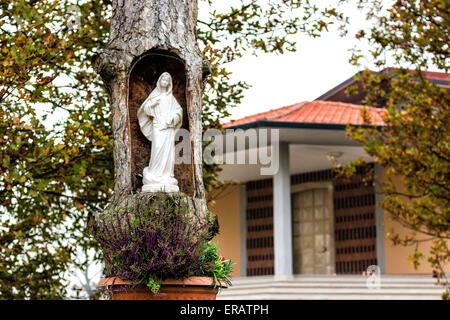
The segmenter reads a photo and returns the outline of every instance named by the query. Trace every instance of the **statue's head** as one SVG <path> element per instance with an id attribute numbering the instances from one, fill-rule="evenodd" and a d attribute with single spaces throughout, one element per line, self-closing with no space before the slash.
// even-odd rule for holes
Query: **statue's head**
<path id="1" fill-rule="evenodd" d="M 171 76 L 168 72 L 164 72 L 160 77 L 158 81 L 158 85 L 161 89 L 165 89 L 166 91 L 170 89 L 172 84 L 172 80 Z"/>
<path id="2" fill-rule="evenodd" d="M 173 87 L 172 79 L 171 75 L 167 72 L 163 72 L 158 79 L 156 86 L 152 91 L 149 96 L 150 99 L 155 98 L 162 94 L 166 94 L 167 95 L 172 94 L 172 85 Z"/>

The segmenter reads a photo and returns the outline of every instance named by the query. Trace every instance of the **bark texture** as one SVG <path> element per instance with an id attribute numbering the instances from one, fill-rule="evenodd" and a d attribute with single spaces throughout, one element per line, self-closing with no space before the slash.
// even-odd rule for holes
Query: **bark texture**
<path id="1" fill-rule="evenodd" d="M 192 159 L 192 165 L 180 165 L 175 168 L 175 173 L 180 185 L 180 191 L 191 197 L 195 206 L 195 210 L 200 222 L 211 221 L 211 213 L 207 210 L 203 183 L 202 179 L 201 106 L 204 83 L 205 64 L 196 40 L 197 0 L 114 0 L 109 42 L 105 50 L 93 58 L 93 66 L 103 79 L 109 95 L 113 118 L 115 179 L 114 196 L 111 202 L 113 208 L 125 197 L 137 193 L 142 184 L 141 177 L 143 166 L 148 165 L 151 145 L 140 132 L 136 117 L 136 110 L 153 88 L 162 70 L 171 72 L 174 82 L 174 93 L 184 112 L 183 127 L 189 130 Z"/>

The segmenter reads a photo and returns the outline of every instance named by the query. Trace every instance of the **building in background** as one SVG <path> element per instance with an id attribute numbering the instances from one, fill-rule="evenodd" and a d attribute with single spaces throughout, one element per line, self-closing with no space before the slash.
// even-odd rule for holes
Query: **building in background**
<path id="1" fill-rule="evenodd" d="M 225 299 L 299 299 L 303 298 L 332 299 L 370 299 L 379 298 L 410 299 L 439 298 L 443 290 L 434 285 L 435 281 L 431 276 L 431 269 L 426 261 L 416 270 L 407 260 L 414 248 L 392 245 L 385 235 L 392 229 L 402 234 L 411 232 L 390 219 L 389 214 L 376 205 L 383 197 L 377 190 L 385 177 L 386 170 L 378 165 L 364 150 L 359 143 L 348 138 L 345 131 L 347 124 L 361 125 L 363 121 L 360 112 L 363 95 L 349 96 L 343 91 L 357 81 L 352 78 L 337 86 L 312 102 L 303 102 L 250 116 L 225 124 L 228 129 L 279 129 L 280 142 L 279 147 L 280 163 L 278 172 L 273 176 L 264 176 L 260 174 L 261 165 L 223 165 L 220 179 L 239 183 L 225 190 L 210 209 L 218 216 L 221 232 L 217 238 L 223 255 L 235 261 L 234 286 L 222 292 L 221 297 Z M 366 168 L 360 168 L 360 172 L 349 181 L 338 179 L 331 167 L 329 155 L 343 163 L 362 158 L 367 162 L 374 173 L 375 187 L 364 185 L 362 178 Z M 366 272 L 370 265 L 380 272 L 381 285 L 378 289 L 368 288 Z M 449 74 L 429 72 L 425 76 L 436 84 L 448 88 Z M 382 114 L 384 109 L 368 108 L 374 125 L 383 126 Z M 428 253 L 427 244 L 422 243 L 421 252 Z M 233 150 L 238 153 L 246 150 Z"/>

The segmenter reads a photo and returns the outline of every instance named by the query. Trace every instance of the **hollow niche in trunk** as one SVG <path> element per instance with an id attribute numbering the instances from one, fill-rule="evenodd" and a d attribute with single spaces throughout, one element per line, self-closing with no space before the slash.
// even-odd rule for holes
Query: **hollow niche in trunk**
<path id="1" fill-rule="evenodd" d="M 138 123 L 137 114 L 138 109 L 155 87 L 158 79 L 162 73 L 167 72 L 172 76 L 173 84 L 173 94 L 183 110 L 183 116 L 181 129 L 189 130 L 189 124 L 186 94 L 186 72 L 184 62 L 174 55 L 170 55 L 167 53 L 151 52 L 142 56 L 133 66 L 129 76 L 128 107 L 130 126 L 131 154 L 131 177 L 132 191 L 136 192 L 141 190 L 143 184 L 142 179 L 143 168 L 149 165 L 151 150 L 151 143 L 142 133 Z M 189 158 L 191 163 L 185 163 L 175 164 L 174 173 L 175 177 L 178 181 L 180 191 L 190 196 L 194 195 L 194 189 L 192 159 Z M 183 143 L 190 147 L 191 142 L 182 141 L 183 136 L 179 136 L 174 143 Z M 177 154 L 176 157 L 182 157 L 184 154 Z"/>
<path id="2" fill-rule="evenodd" d="M 99 235 L 107 233 L 106 224 L 120 225 L 126 214 L 131 214 L 139 209 L 160 204 L 167 196 L 173 200 L 179 198 L 188 205 L 189 223 L 194 227 L 204 226 L 209 240 L 218 232 L 218 219 L 207 207 L 202 174 L 202 140 L 201 105 L 206 76 L 210 73 L 210 65 L 203 57 L 196 40 L 197 0 L 175 0 L 166 1 L 156 0 L 141 0 L 139 1 L 113 1 L 109 40 L 104 50 L 93 55 L 92 60 L 93 66 L 103 79 L 111 103 L 114 168 L 115 166 L 114 194 L 105 208 L 92 214 L 88 224 L 93 233 Z M 183 114 L 181 129 L 189 133 L 172 142 L 179 144 L 174 153 L 182 150 L 190 154 L 174 156 L 191 160 L 180 164 L 175 161 L 174 176 L 177 180 L 180 192 L 142 192 L 144 168 L 149 166 L 150 162 L 152 143 L 142 134 L 136 112 L 156 86 L 158 80 L 165 71 L 171 75 L 173 87 L 172 94 L 182 108 Z M 110 277 L 120 277 L 122 274 L 111 274 Z M 124 279 L 133 283 L 139 279 Z M 136 299 L 136 296 L 130 296 L 126 299 Z"/>

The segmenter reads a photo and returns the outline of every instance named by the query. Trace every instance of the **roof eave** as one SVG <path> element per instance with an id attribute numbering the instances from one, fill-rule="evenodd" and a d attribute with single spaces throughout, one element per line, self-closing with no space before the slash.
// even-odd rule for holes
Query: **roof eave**
<path id="1" fill-rule="evenodd" d="M 235 125 L 226 127 L 225 129 L 241 129 L 246 130 L 254 128 L 280 128 L 307 129 L 330 130 L 344 130 L 347 128 L 347 124 L 327 123 L 303 122 L 290 122 L 284 121 L 262 120 L 258 120 L 253 122 L 242 124 Z M 349 124 L 356 127 L 369 128 L 377 127 L 377 129 L 381 129 L 384 125 L 376 125 L 376 126 L 356 124 Z"/>

